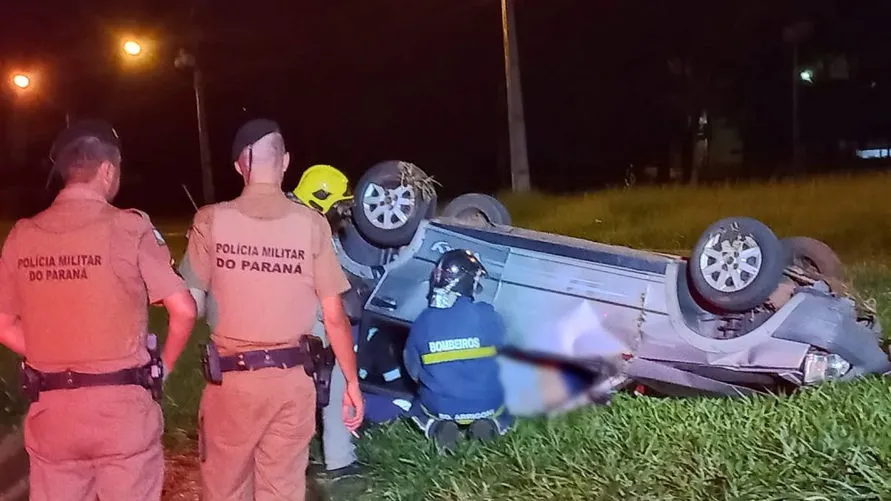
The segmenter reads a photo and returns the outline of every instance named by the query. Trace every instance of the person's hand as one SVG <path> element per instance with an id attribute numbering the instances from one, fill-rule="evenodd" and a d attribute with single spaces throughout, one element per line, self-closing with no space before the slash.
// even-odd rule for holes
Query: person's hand
<path id="1" fill-rule="evenodd" d="M 364 417 L 364 400 L 360 390 L 358 382 L 347 383 L 342 406 L 344 424 L 351 432 L 355 432 L 362 424 Z"/>

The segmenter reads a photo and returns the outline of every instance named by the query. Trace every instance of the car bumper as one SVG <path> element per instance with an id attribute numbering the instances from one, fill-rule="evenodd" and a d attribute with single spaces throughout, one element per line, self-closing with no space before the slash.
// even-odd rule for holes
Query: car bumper
<path id="1" fill-rule="evenodd" d="M 882 347 L 881 336 L 877 329 L 872 329 L 858 320 L 854 303 L 848 299 L 841 299 L 812 288 L 804 288 L 797 293 L 805 295 L 805 299 L 788 317 L 772 335 L 776 338 L 809 345 L 819 351 L 838 356 L 851 366 L 838 380 L 850 380 L 870 374 L 884 374 L 891 370 L 891 361 Z M 804 373 L 807 355 L 802 362 L 802 373 Z"/>

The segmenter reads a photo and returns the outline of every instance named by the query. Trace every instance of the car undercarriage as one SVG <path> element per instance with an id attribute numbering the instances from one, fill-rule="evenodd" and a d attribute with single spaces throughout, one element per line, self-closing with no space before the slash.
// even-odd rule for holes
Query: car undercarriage
<path id="1" fill-rule="evenodd" d="M 340 263 L 353 282 L 351 316 L 358 326 L 357 351 L 365 391 L 390 398 L 410 399 L 415 387 L 400 368 L 402 344 L 413 319 L 426 307 L 427 278 L 439 255 L 450 249 L 463 248 L 474 252 L 489 271 L 479 299 L 493 304 L 508 328 L 508 347 L 500 356 L 509 409 L 516 415 L 536 415 L 578 405 L 606 402 L 616 390 L 643 387 L 655 393 L 676 396 L 699 395 L 731 396 L 798 388 L 829 380 L 846 380 L 891 371 L 891 367 L 874 306 L 848 290 L 840 261 L 826 244 L 806 237 L 777 238 L 766 225 L 746 217 L 725 218 L 706 228 L 688 258 L 627 248 L 515 227 L 506 208 L 487 194 L 466 194 L 451 201 L 441 212 L 422 170 L 405 162 L 384 162 L 370 169 L 357 185 L 355 202 L 343 212 L 334 240 Z"/>

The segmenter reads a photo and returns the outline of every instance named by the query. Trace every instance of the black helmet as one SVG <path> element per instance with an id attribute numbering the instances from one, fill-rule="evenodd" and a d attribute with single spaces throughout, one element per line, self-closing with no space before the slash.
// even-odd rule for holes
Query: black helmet
<path id="1" fill-rule="evenodd" d="M 480 261 L 471 251 L 464 249 L 457 249 L 444 252 L 431 273 L 429 291 L 430 306 L 444 307 L 440 296 L 446 295 L 455 298 L 461 296 L 473 298 L 474 294 L 478 292 L 479 281 L 483 276 L 487 276 L 488 272 Z M 454 300 L 444 302 L 449 306 Z"/>

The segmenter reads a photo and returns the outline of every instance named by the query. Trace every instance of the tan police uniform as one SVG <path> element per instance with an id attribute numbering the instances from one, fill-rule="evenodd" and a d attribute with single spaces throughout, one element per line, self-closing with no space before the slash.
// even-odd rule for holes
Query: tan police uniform
<path id="1" fill-rule="evenodd" d="M 21 317 L 25 336 L 27 364 L 39 371 L 97 374 L 144 366 L 150 361 L 147 349 L 147 305 L 186 289 L 183 281 L 172 268 L 170 251 L 146 216 L 138 211 L 117 209 L 88 189 L 75 185 L 62 190 L 47 210 L 16 223 L 3 246 L 2 283 L 12 282 L 13 286 L 0 288 L 0 311 Z M 31 463 L 31 501 L 102 500 L 160 500 L 164 467 L 161 439 L 163 421 L 161 409 L 147 389 L 133 384 L 44 391 L 30 407 L 25 422 L 25 441 Z"/>
<path id="2" fill-rule="evenodd" d="M 190 233 L 186 257 L 180 269 L 189 287 L 206 291 L 216 301 L 216 320 L 211 337 L 223 357 L 251 351 L 295 347 L 312 328 L 320 298 L 339 296 L 350 287 L 334 253 L 328 222 L 315 211 L 287 200 L 279 185 L 251 184 L 235 200 L 203 207 L 196 215 Z M 242 500 L 304 500 L 309 444 L 315 430 L 315 386 L 302 367 L 224 372 L 221 385 L 208 384 L 203 393 L 199 416 L 202 481 L 205 501 Z"/>

